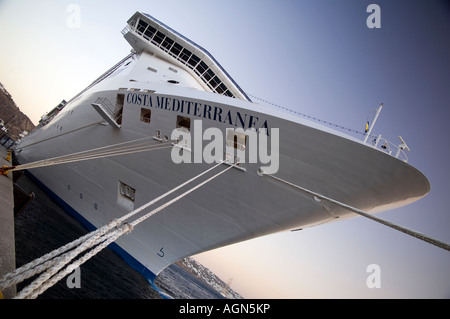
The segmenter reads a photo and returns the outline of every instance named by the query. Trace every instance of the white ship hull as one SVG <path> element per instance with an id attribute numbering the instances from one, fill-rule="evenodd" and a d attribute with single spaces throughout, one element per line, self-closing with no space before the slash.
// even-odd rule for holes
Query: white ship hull
<path id="1" fill-rule="evenodd" d="M 248 127 L 279 128 L 279 168 L 275 176 L 366 211 L 374 212 L 406 205 L 426 195 L 430 188 L 428 181 L 418 170 L 405 162 L 360 141 L 312 123 L 242 99 L 206 92 L 199 81 L 177 64 L 142 49 L 111 74 L 70 102 L 47 124 L 26 137 L 16 148 L 16 154 L 21 164 L 147 137 L 156 145 L 172 145 L 161 141 L 175 129 L 178 116 L 191 118 L 191 128 L 195 120 L 201 120 L 203 130 L 214 127 L 219 128 L 225 137 L 225 128 Z M 223 246 L 276 232 L 301 228 L 355 216 L 352 212 L 332 204 L 318 200 L 283 183 L 258 174 L 262 163 L 247 163 L 232 169 L 137 226 L 131 234 L 120 238 L 114 248 L 135 268 L 151 280 L 164 268 L 179 259 Z M 172 147 L 153 151 L 115 156 L 33 169 L 28 170 L 65 208 L 76 216 L 89 228 L 98 228 L 161 195 L 214 165 L 203 162 L 175 164 L 171 159 Z M 120 94 L 124 99 L 120 125 L 108 124 L 92 104 L 98 104 L 98 97 L 113 104 Z M 135 189 L 132 201 L 126 199 L 120 191 L 121 184 Z M 150 121 L 142 120 L 142 108 L 151 110 Z M 224 163 L 208 176 L 226 167 Z M 168 83 L 172 79 L 179 84 Z M 126 37 L 134 36 L 127 32 Z"/>

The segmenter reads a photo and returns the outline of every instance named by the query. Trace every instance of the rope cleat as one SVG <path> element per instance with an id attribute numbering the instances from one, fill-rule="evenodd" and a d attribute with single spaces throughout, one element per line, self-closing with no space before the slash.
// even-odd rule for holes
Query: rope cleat
<path id="1" fill-rule="evenodd" d="M 0 173 L 1 175 L 5 175 L 6 176 L 10 167 L 9 167 L 5 165 L 1 168 L 0 169 Z"/>

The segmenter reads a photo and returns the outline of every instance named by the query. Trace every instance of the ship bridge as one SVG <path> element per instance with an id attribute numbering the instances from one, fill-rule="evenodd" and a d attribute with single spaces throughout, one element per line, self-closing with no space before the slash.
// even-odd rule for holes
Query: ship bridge
<path id="1" fill-rule="evenodd" d="M 121 31 L 125 38 L 138 54 L 144 51 L 151 53 L 167 61 L 184 69 L 197 79 L 203 88 L 207 91 L 249 101 L 252 101 L 247 95 L 227 73 L 210 53 L 195 43 L 148 14 L 137 12 L 127 21 L 128 25 Z"/>

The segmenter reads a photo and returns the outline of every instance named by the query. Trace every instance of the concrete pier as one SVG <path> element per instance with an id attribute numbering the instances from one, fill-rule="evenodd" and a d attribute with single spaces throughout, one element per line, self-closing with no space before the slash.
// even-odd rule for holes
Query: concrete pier
<path id="1" fill-rule="evenodd" d="M 15 257 L 15 245 L 14 222 L 14 207 L 13 184 L 13 177 L 11 172 L 6 176 L 0 175 L 0 277 L 14 270 L 16 266 Z M 6 161 L 7 153 L 7 149 L 0 145 L 0 167 L 5 166 L 3 165 L 11 166 L 11 161 Z M 5 289 L 2 293 L 4 298 L 13 298 L 16 294 L 16 287 L 14 286 Z"/>

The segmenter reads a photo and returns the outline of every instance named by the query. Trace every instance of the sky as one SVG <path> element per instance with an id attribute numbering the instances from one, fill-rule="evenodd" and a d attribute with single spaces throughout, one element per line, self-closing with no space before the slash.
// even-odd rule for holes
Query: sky
<path id="1" fill-rule="evenodd" d="M 258 98 L 334 123 L 356 130 L 363 130 L 367 118 L 380 103 L 385 104 L 373 131 L 397 144 L 399 134 L 404 138 L 411 150 L 408 154 L 409 163 L 424 173 L 431 183 L 431 192 L 424 198 L 405 207 L 380 213 L 376 215 L 450 244 L 450 202 L 449 137 L 448 122 L 450 111 L 450 4 L 445 1 L 398 0 L 394 1 L 334 0 L 234 0 L 220 1 L 182 0 L 112 1 L 0 0 L 0 81 L 12 95 L 17 105 L 36 124 L 41 116 L 65 99 L 70 99 L 106 70 L 128 54 L 131 48 L 120 33 L 134 12 L 140 11 L 148 13 L 208 50 L 241 87 L 254 101 L 262 104 Z M 194 256 L 225 281 L 231 280 L 231 287 L 247 298 L 450 298 L 450 252 L 361 217 L 350 219 L 293 232 L 283 232 L 240 243 Z M 380 28 L 368 28 L 367 19 L 374 12 L 366 10 L 371 3 L 380 7 Z M 367 283 L 374 273 L 370 265 L 376 265 L 380 286 L 370 288 Z"/>

